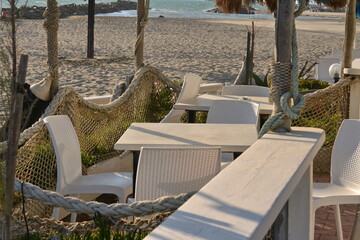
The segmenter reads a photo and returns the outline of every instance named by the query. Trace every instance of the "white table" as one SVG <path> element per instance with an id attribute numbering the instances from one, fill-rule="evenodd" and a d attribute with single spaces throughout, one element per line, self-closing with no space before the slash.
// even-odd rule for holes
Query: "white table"
<path id="1" fill-rule="evenodd" d="M 174 109 L 185 110 L 189 112 L 189 122 L 195 122 L 195 115 L 196 111 L 209 111 L 211 104 L 212 106 L 212 101 L 219 100 L 245 100 L 257 103 L 259 104 L 259 113 L 262 115 L 271 115 L 273 110 L 273 105 L 269 101 L 269 97 L 246 96 L 224 95 L 203 94 L 197 97 L 180 103 L 176 103 L 173 107 Z"/>
<path id="2" fill-rule="evenodd" d="M 230 152 L 239 153 L 243 152 L 257 140 L 257 129 L 255 125 L 249 124 L 203 124 L 169 123 L 133 123 L 125 132 L 115 144 L 114 147 L 115 150 L 129 150 L 133 151 L 133 166 L 134 182 L 136 178 L 137 163 L 141 147 L 172 147 L 195 146 L 220 146 L 223 152 Z"/>

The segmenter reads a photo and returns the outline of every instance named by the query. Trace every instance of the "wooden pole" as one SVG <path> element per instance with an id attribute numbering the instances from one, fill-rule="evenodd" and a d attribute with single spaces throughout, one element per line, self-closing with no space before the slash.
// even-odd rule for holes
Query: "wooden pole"
<path id="1" fill-rule="evenodd" d="M 282 0 L 278 0 L 277 3 L 276 23 L 275 30 L 276 31 L 275 36 L 276 40 L 275 44 L 275 62 L 277 63 L 284 64 L 291 63 L 292 41 L 292 30 L 294 15 L 294 1 Z M 288 87 L 275 86 L 279 91 L 275 97 L 274 112 L 277 113 L 282 111 L 280 104 L 280 97 L 286 92 L 290 91 L 291 83 L 291 73 L 289 79 L 283 79 L 283 81 L 288 81 L 279 83 L 285 86 L 288 85 Z M 291 123 L 291 119 L 286 117 L 284 124 L 275 129 L 275 131 L 290 131 Z M 291 72 L 291 69 L 288 70 Z M 279 73 L 276 74 L 279 75 Z"/>
<path id="2" fill-rule="evenodd" d="M 10 227 L 10 223 L 12 211 L 13 203 L 13 195 L 15 175 L 16 161 L 20 131 L 21 118 L 23 105 L 23 99 L 25 91 L 24 87 L 26 76 L 28 57 L 27 55 L 21 55 L 20 59 L 19 70 L 16 80 L 15 86 L 15 96 L 13 101 L 11 110 L 10 115 L 11 120 L 9 126 L 7 147 L 8 147 L 7 151 L 5 155 L 6 169 L 5 183 L 4 194 L 4 219 L 2 235 L 2 240 L 11 240 Z"/>
<path id="3" fill-rule="evenodd" d="M 282 64 L 283 63 L 291 63 L 292 44 L 292 31 L 294 16 L 294 1 L 284 0 L 277 0 L 277 6 L 275 34 L 276 39 L 275 46 L 275 62 Z M 288 206 L 287 202 L 280 212 L 278 217 L 275 221 L 273 229 L 274 236 L 274 240 L 280 240 L 287 239 L 288 235 L 288 217 L 289 213 Z M 280 104 L 280 100 L 279 96 L 286 92 L 290 90 L 291 74 L 289 79 L 282 79 L 285 81 L 289 81 L 289 87 L 288 89 L 277 86 L 282 92 L 277 93 L 277 97 L 275 99 L 275 105 L 274 107 L 275 113 L 282 111 Z M 275 131 L 290 131 L 291 123 L 291 119 L 287 118 L 282 126 L 278 127 Z M 286 82 L 284 85 L 286 86 Z"/>
<path id="4" fill-rule="evenodd" d="M 95 0 L 89 0 L 88 5 L 88 33 L 87 52 L 87 58 L 94 58 L 94 29 L 95 17 L 94 19 L 95 11 Z"/>
<path id="5" fill-rule="evenodd" d="M 342 71 L 343 69 L 344 68 L 351 68 L 352 64 L 352 56 L 356 31 L 356 0 L 349 0 L 346 8 L 345 29 L 345 34 L 343 44 L 342 53 L 343 51 L 342 58 Z"/>
<path id="6" fill-rule="evenodd" d="M 138 0 L 137 5 L 137 40 L 138 40 L 140 36 L 143 29 L 142 23 L 145 13 L 145 0 Z M 136 45 L 135 54 L 135 61 L 136 71 L 140 68 L 143 63 L 143 41 L 139 41 L 139 43 L 140 44 Z"/>

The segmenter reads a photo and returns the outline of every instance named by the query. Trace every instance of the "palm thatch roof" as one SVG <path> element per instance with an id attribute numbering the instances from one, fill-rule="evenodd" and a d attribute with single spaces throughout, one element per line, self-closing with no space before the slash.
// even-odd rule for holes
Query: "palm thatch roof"
<path id="1" fill-rule="evenodd" d="M 262 5 L 266 5 L 268 9 L 273 13 L 276 9 L 277 0 L 224 0 L 213 0 L 215 1 L 215 5 L 222 11 L 226 13 L 239 13 L 241 7 L 247 7 L 247 8 L 252 4 L 256 2 L 257 2 Z M 337 9 L 342 8 L 347 4 L 347 0 L 315 0 L 317 4 L 322 4 L 333 9 Z"/>

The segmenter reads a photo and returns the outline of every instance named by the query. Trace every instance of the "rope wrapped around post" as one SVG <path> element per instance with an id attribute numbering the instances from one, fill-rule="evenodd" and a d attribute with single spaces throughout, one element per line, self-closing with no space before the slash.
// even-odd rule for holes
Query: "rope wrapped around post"
<path id="1" fill-rule="evenodd" d="M 145 27 L 148 22 L 148 13 L 150 6 L 150 2 L 149 0 L 145 0 L 145 6 L 142 6 L 138 4 L 138 12 L 144 13 L 143 14 L 143 18 L 138 20 L 138 31 L 137 38 L 135 44 L 134 53 L 136 61 L 136 71 L 140 68 L 143 63 L 143 57 L 144 39 L 144 35 Z"/>
<path id="2" fill-rule="evenodd" d="M 288 63 L 274 63 L 274 70 L 273 82 L 271 92 L 271 97 L 270 101 L 280 101 L 280 104 L 282 111 L 276 113 L 269 118 L 264 124 L 259 133 L 259 138 L 261 138 L 265 133 L 278 127 L 283 124 L 286 118 L 295 119 L 299 118 L 299 113 L 301 109 L 305 104 L 305 101 L 303 96 L 299 94 L 298 87 L 298 50 L 296 34 L 295 17 L 293 23 L 292 38 L 292 64 Z M 302 0 L 298 9 L 295 13 L 294 17 L 300 16 L 305 7 L 305 2 L 306 1 Z M 291 80 L 292 88 L 291 92 L 285 92 L 281 89 L 288 89 L 290 82 L 284 81 L 282 80 L 286 79 L 290 79 L 291 76 Z M 289 107 L 291 97 L 293 100 L 293 106 Z M 280 94 L 282 94 L 281 98 L 279 99 Z M 289 70 L 291 65 L 291 71 Z"/>
<path id="3" fill-rule="evenodd" d="M 194 192 L 185 193 L 175 196 L 167 196 L 151 201 L 147 201 L 135 202 L 131 204 L 120 203 L 116 203 L 108 205 L 103 203 L 95 202 L 84 202 L 83 200 L 72 197 L 65 197 L 58 193 L 42 189 L 29 183 L 21 182 L 18 178 L 15 181 L 15 191 L 19 192 L 23 192 L 25 198 L 33 199 L 41 201 L 47 205 L 55 207 L 61 207 L 70 212 L 83 213 L 93 217 L 97 211 L 102 216 L 106 216 L 113 219 L 131 216 L 143 216 L 155 213 L 174 211 L 196 193 Z"/>
<path id="4" fill-rule="evenodd" d="M 47 43 L 48 59 L 47 63 L 48 67 L 48 73 L 47 80 L 51 82 L 51 98 L 55 96 L 58 90 L 59 86 L 59 74 L 58 70 L 59 66 L 58 55 L 58 35 L 59 23 L 60 11 L 56 0 L 47 0 L 47 7 L 43 15 L 45 19 L 43 26 L 47 33 Z"/>

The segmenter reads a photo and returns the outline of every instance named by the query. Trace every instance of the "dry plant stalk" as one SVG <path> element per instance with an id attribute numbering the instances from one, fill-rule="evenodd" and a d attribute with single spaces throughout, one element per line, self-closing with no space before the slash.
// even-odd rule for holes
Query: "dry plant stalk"
<path id="1" fill-rule="evenodd" d="M 12 92 L 12 81 L 11 52 L 12 54 L 11 45 L 11 26 L 9 22 L 5 21 L 1 21 L 0 24 L 0 87 L 0 142 L 6 141 L 7 137 L 6 130 L 7 122 L 9 121 L 10 109 L 10 105 L 13 97 Z M 0 152 L 0 193 L 4 192 L 3 188 L 4 184 L 5 168 L 4 157 Z M 4 202 L 4 194 L 0 194 L 0 212 L 4 211 L 3 210 Z"/>

